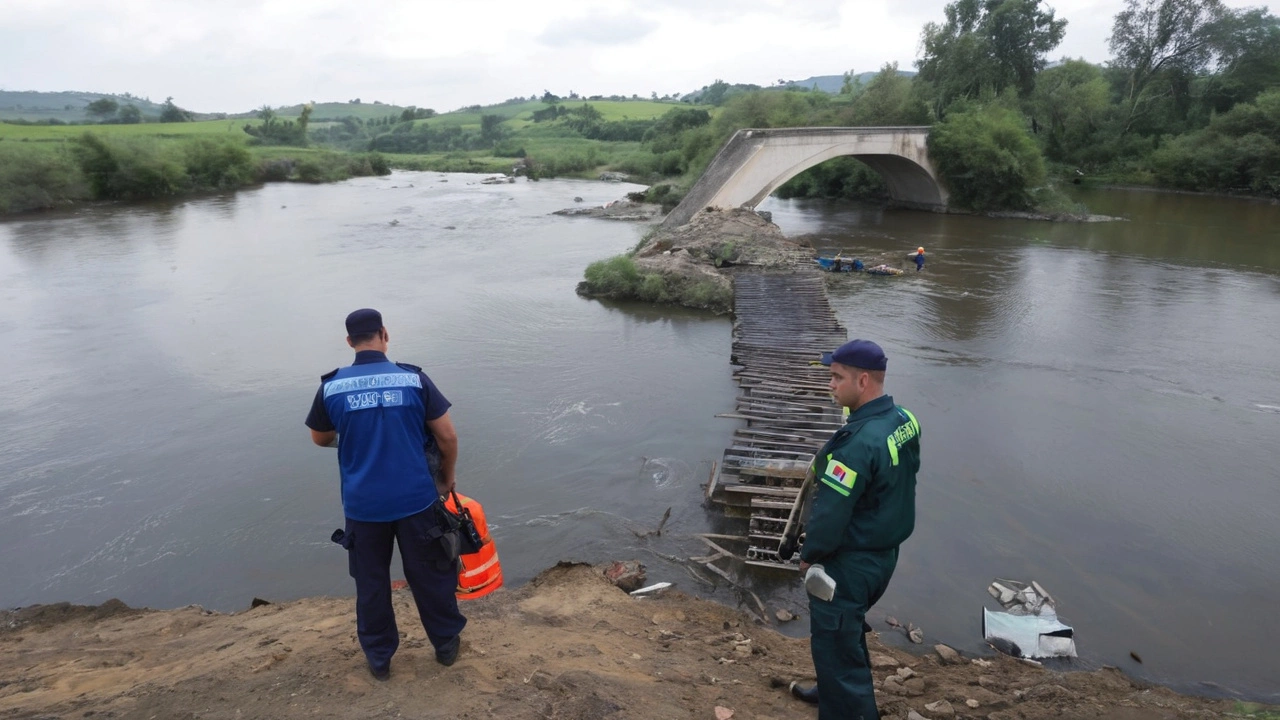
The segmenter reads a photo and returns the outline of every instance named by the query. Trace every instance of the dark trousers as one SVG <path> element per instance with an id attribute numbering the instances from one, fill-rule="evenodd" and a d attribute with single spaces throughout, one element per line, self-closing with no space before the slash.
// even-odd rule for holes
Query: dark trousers
<path id="1" fill-rule="evenodd" d="M 349 553 L 349 571 L 356 584 L 358 637 L 370 665 L 378 669 L 387 668 L 399 644 L 399 635 L 392 606 L 390 568 L 394 542 L 399 546 L 405 578 L 412 592 L 422 624 L 433 647 L 438 650 L 461 633 L 467 619 L 460 613 L 455 593 L 457 580 L 456 565 L 446 555 L 439 541 L 430 536 L 438 524 L 437 509 L 433 506 L 422 512 L 391 522 L 364 522 L 347 518 L 343 543 Z"/>
<path id="2" fill-rule="evenodd" d="M 810 596 L 811 648 L 817 679 L 820 720 L 879 720 L 874 693 L 873 682 L 865 634 L 872 629 L 865 622 L 866 614 L 885 592 L 896 565 L 898 550 L 852 553 L 824 566 L 837 582 L 836 594 L 830 602 Z"/>

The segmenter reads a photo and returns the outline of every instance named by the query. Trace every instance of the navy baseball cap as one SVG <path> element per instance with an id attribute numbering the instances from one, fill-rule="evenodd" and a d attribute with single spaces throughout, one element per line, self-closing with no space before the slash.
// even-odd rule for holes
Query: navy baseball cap
<path id="1" fill-rule="evenodd" d="M 885 371 L 887 364 L 887 358 L 879 345 L 872 341 L 859 339 L 855 339 L 846 343 L 830 353 L 824 353 L 821 359 L 823 365 L 830 366 L 833 362 L 848 366 L 866 370 Z"/>
<path id="2" fill-rule="evenodd" d="M 367 334 L 376 333 L 383 328 L 382 315 L 377 311 L 369 307 L 351 312 L 346 318 L 345 323 L 348 336 L 353 337 Z"/>

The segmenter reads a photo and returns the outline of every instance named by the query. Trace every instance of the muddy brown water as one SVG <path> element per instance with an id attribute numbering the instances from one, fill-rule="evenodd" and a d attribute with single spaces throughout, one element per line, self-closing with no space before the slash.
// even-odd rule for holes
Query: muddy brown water
<path id="1" fill-rule="evenodd" d="M 343 554 L 326 538 L 341 521 L 334 456 L 309 444 L 302 422 L 320 374 L 349 360 L 340 319 L 349 309 L 369 305 L 384 310 L 394 358 L 424 366 L 452 401 L 462 440 L 460 487 L 485 503 L 509 584 L 520 584 L 559 559 L 640 558 L 656 579 L 734 603 L 734 592 L 705 585 L 662 556 L 702 554 L 689 535 L 722 524 L 696 504 L 711 463 L 729 442 L 735 389 L 728 368 L 729 321 L 690 312 L 582 300 L 572 292 L 585 264 L 632 247 L 645 227 L 549 215 L 573 202 L 608 203 L 633 186 L 575 181 L 480 186 L 477 176 L 401 173 L 325 186 L 280 185 L 175 203 L 105 206 L 0 222 L 0 438 L 0 607 L 59 601 L 243 609 L 251 599 L 351 594 Z M 946 216 L 829 202 L 768 200 L 764 206 L 788 234 L 811 236 L 819 249 L 898 259 L 921 244 L 929 255 L 924 273 L 898 278 L 841 277 L 831 287 L 833 302 L 852 336 L 877 339 L 890 355 L 890 391 L 924 426 L 918 528 L 872 624 L 889 614 L 924 627 L 927 639 L 979 652 L 981 610 L 991 578 L 1036 579 L 1058 597 L 1063 618 L 1075 627 L 1083 667 L 1109 664 L 1182 690 L 1276 700 L 1280 684 L 1272 645 L 1280 630 L 1273 603 L 1280 589 L 1280 474 L 1275 465 L 1280 414 L 1280 206 L 1234 200 L 1110 190 L 1081 193 L 1091 211 L 1127 217 L 1126 222 L 1082 225 Z M 751 578 L 770 606 L 804 610 L 789 576 Z M 669 506 L 673 515 L 661 537 L 640 539 Z"/>

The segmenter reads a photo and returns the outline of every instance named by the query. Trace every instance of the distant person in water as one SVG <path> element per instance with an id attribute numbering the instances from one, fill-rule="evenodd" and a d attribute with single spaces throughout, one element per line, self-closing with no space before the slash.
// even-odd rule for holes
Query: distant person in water
<path id="1" fill-rule="evenodd" d="M 921 271 L 925 262 L 925 251 L 923 247 L 918 247 L 914 259 L 916 266 L 917 272 Z"/>

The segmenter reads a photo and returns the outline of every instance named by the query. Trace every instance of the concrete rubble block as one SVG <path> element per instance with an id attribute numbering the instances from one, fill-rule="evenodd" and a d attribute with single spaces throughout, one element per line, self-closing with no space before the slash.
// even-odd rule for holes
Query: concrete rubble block
<path id="1" fill-rule="evenodd" d="M 962 661 L 961 657 L 957 651 L 944 644 L 937 644 L 934 648 L 944 664 L 957 664 Z"/>
<path id="2" fill-rule="evenodd" d="M 614 561 L 603 568 L 603 575 L 616 586 L 627 592 L 632 592 L 643 586 L 646 578 L 644 565 L 637 561 Z"/>

